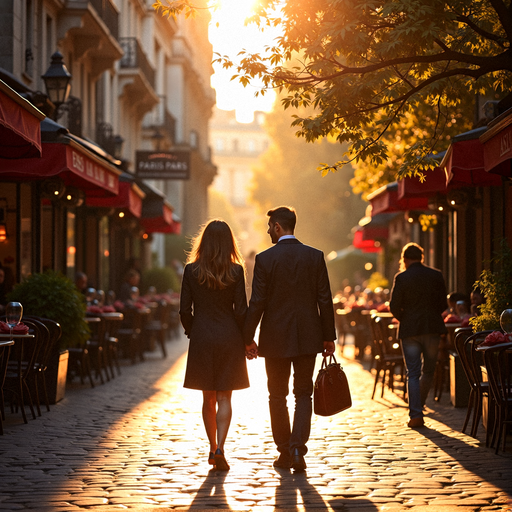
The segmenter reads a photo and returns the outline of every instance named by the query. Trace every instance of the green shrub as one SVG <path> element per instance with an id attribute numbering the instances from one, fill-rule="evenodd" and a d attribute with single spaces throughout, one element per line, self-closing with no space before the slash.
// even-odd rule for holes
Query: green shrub
<path id="1" fill-rule="evenodd" d="M 474 332 L 500 329 L 500 316 L 503 310 L 512 308 L 512 253 L 505 240 L 503 240 L 499 251 L 495 253 L 493 260 L 495 266 L 498 270 L 494 272 L 487 270 L 483 270 L 479 280 L 475 283 L 474 287 L 480 289 L 486 301 L 480 307 L 480 315 L 469 319 Z"/>
<path id="2" fill-rule="evenodd" d="M 62 350 L 86 341 L 90 334 L 90 330 L 85 320 L 86 312 L 85 300 L 72 281 L 60 273 L 51 270 L 41 274 L 33 274 L 21 283 L 15 286 L 13 290 L 8 296 L 8 300 L 20 302 L 23 306 L 24 314 L 47 318 L 58 322 L 62 328 L 62 335 L 59 341 L 59 349 Z"/>
<path id="3" fill-rule="evenodd" d="M 180 292 L 181 284 L 180 279 L 174 270 L 168 267 L 153 267 L 153 268 L 145 270 L 142 275 L 143 293 L 147 293 L 148 289 L 152 286 L 156 288 L 156 293 L 165 293 L 169 290 L 176 292 Z"/>

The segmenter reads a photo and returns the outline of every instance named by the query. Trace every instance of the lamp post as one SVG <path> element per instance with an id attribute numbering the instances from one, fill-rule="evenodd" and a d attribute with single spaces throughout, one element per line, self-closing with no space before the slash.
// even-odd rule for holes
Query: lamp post
<path id="1" fill-rule="evenodd" d="M 72 76 L 67 69 L 63 61 L 63 55 L 58 51 L 52 55 L 50 66 L 44 75 L 41 77 L 45 83 L 47 94 L 50 100 L 55 106 L 56 108 L 53 116 L 55 121 L 59 118 L 59 107 L 67 101 L 70 93 Z"/>

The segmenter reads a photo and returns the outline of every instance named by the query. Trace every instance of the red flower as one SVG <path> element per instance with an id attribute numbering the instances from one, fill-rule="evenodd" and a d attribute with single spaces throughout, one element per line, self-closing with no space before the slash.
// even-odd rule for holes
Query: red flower
<path id="1" fill-rule="evenodd" d="M 504 343 L 507 341 L 504 334 L 499 331 L 494 331 L 488 335 L 483 343 L 483 345 L 487 346 L 499 344 Z"/>

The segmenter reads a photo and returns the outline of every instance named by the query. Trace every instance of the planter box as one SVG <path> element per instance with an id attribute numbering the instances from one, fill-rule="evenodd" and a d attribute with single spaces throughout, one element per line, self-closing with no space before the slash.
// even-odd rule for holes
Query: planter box
<path id="1" fill-rule="evenodd" d="M 449 356 L 450 366 L 450 388 L 451 402 L 454 407 L 466 407 L 468 403 L 470 391 L 470 385 L 464 372 L 459 356 L 456 352 L 451 352 Z"/>
<path id="2" fill-rule="evenodd" d="M 65 351 L 57 352 L 51 356 L 46 373 L 46 382 L 48 395 L 50 404 L 54 404 L 63 399 L 65 393 L 67 373 L 69 353 L 66 349 Z"/>

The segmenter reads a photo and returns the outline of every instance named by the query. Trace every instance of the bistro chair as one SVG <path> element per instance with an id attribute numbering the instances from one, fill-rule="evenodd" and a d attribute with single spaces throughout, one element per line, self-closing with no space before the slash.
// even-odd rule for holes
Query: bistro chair
<path id="1" fill-rule="evenodd" d="M 90 354 L 86 342 L 82 342 L 71 347 L 68 347 L 68 352 L 69 356 L 68 363 L 67 380 L 71 382 L 75 376 L 79 376 L 81 384 L 84 385 L 86 376 L 88 378 L 91 388 L 95 387 L 91 371 Z"/>
<path id="2" fill-rule="evenodd" d="M 394 378 L 397 369 L 400 369 L 403 382 L 404 366 L 404 362 L 402 353 L 399 346 L 395 347 L 394 345 L 396 341 L 389 334 L 388 326 L 390 322 L 386 319 L 372 314 L 370 325 L 372 329 L 372 333 L 374 348 L 374 364 L 376 372 L 373 390 L 371 399 L 374 399 L 377 386 L 380 379 L 382 384 L 381 399 L 384 394 L 384 388 L 386 384 L 386 375 L 388 388 L 394 392 Z M 406 395 L 406 387 L 404 384 L 404 400 Z"/>
<path id="3" fill-rule="evenodd" d="M 494 411 L 494 426 L 490 446 L 496 445 L 495 453 L 498 453 L 500 442 L 503 438 L 503 444 L 502 448 L 505 452 L 508 427 L 512 426 L 512 342 L 498 347 L 489 347 L 484 350 L 484 360 L 493 401 Z M 488 431 L 491 429 L 488 424 Z"/>
<path id="4" fill-rule="evenodd" d="M 23 317 L 23 323 L 29 327 L 29 333 L 35 336 L 32 338 L 16 338 L 15 342 L 11 349 L 11 355 L 9 360 L 7 366 L 3 389 L 10 397 L 11 412 L 16 412 L 20 407 L 24 423 L 28 423 L 25 408 L 28 404 L 34 420 L 37 417 L 34 408 L 30 387 L 35 371 L 35 363 L 37 359 L 39 351 L 44 347 L 44 338 L 45 334 L 39 322 Z M 2 417 L 5 413 L 2 409 Z"/>
<path id="5" fill-rule="evenodd" d="M 171 316 L 172 312 L 172 305 L 163 300 L 158 302 L 157 308 L 152 317 L 146 324 L 144 327 L 144 335 L 155 338 L 159 344 L 164 358 L 166 358 L 167 354 L 165 344 Z"/>
<path id="6" fill-rule="evenodd" d="M 85 345 L 89 353 L 90 358 L 91 370 L 94 370 L 95 376 L 100 379 L 101 385 L 105 383 L 103 376 L 103 371 L 105 374 L 106 380 L 110 382 L 110 376 L 108 370 L 108 364 L 105 345 L 106 343 L 106 324 L 101 315 L 102 314 L 94 315 L 94 317 L 97 321 L 89 323 L 91 334 L 90 338 L 86 341 Z"/>
<path id="7" fill-rule="evenodd" d="M 470 385 L 470 391 L 468 399 L 467 411 L 462 429 L 462 433 L 464 434 L 472 414 L 476 412 L 476 407 L 477 393 L 475 389 L 477 387 L 472 385 L 474 379 L 472 372 L 468 349 L 469 349 L 470 345 L 466 343 L 467 339 L 472 335 L 472 327 L 461 328 L 456 329 L 454 342 L 455 348 L 465 375 Z"/>
<path id="8" fill-rule="evenodd" d="M 485 340 L 486 336 L 494 331 L 489 330 L 475 333 L 467 338 L 464 349 L 467 350 L 470 370 L 471 381 L 469 382 L 474 394 L 474 411 L 471 431 L 470 435 L 476 438 L 480 421 L 483 413 L 483 403 L 485 397 L 489 402 L 492 398 L 489 392 L 489 383 L 483 380 L 482 367 L 484 365 L 483 352 L 475 350 Z M 491 429 L 489 425 L 487 427 L 486 446 L 489 446 L 491 436 L 490 433 Z M 488 407 L 488 412 L 492 412 L 492 407 Z"/>
<path id="9" fill-rule="evenodd" d="M 101 316 L 102 322 L 104 322 L 104 354 L 107 366 L 110 370 L 112 378 L 115 378 L 115 373 L 114 369 L 116 369 L 119 375 L 121 374 L 118 353 L 119 344 L 118 335 L 119 328 L 124 318 L 124 314 L 117 312 L 110 313 L 103 313 Z"/>
<path id="10" fill-rule="evenodd" d="M 4 398 L 3 393 L 3 386 L 10 354 L 11 347 L 15 344 L 13 340 L 2 340 L 0 343 L 0 435 L 3 435 L 3 420 L 5 420 Z"/>
<path id="11" fill-rule="evenodd" d="M 134 365 L 138 359 L 144 362 L 144 345 L 142 341 L 142 334 L 147 318 L 151 312 L 148 308 L 142 309 L 127 307 L 123 311 L 124 319 L 118 331 L 119 346 L 124 357 L 129 358 Z"/>
<path id="12" fill-rule="evenodd" d="M 46 408 L 49 413 L 50 409 L 50 404 L 47 390 L 46 375 L 50 359 L 56 348 L 59 340 L 62 334 L 62 329 L 59 323 L 53 320 L 45 318 L 33 316 L 28 316 L 24 318 L 32 319 L 41 323 L 45 326 L 48 331 L 49 339 L 45 349 L 41 350 L 38 358 L 35 362 L 35 370 L 34 374 L 35 378 L 35 383 L 38 400 L 39 400 L 39 388 L 42 387 Z"/>

